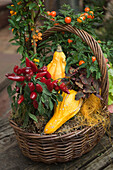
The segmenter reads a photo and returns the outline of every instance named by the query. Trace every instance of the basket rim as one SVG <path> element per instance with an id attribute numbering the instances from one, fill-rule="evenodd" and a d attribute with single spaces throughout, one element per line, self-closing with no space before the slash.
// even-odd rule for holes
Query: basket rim
<path id="1" fill-rule="evenodd" d="M 10 117 L 9 121 L 11 126 L 17 131 L 19 131 L 20 134 L 24 134 L 26 136 L 32 138 L 30 137 L 45 139 L 49 138 L 48 140 L 51 140 L 49 139 L 53 137 L 55 138 L 53 139 L 68 138 L 69 135 L 69 138 L 75 136 L 81 136 L 88 132 L 88 131 L 92 130 L 97 127 L 99 128 L 100 127 L 104 128 L 102 124 L 100 123 L 97 124 L 91 127 L 92 126 L 87 126 L 80 130 L 77 130 L 77 132 L 75 131 L 64 134 L 58 135 L 60 134 L 54 134 L 56 133 L 51 134 L 35 133 L 27 132 L 18 126 L 17 123 L 15 123 Z"/>

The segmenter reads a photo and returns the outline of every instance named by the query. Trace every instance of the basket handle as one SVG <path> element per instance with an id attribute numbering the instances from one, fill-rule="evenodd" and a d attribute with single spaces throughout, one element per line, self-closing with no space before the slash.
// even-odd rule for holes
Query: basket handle
<path id="1" fill-rule="evenodd" d="M 108 97 L 109 87 L 108 74 L 107 67 L 105 59 L 103 55 L 103 53 L 100 46 L 96 40 L 90 35 L 85 31 L 84 30 L 80 30 L 71 26 L 72 25 L 64 25 L 66 26 L 60 25 L 56 25 L 58 26 L 55 26 L 49 29 L 43 33 L 42 41 L 40 41 L 40 43 L 45 40 L 51 35 L 54 34 L 55 31 L 62 32 L 67 31 L 77 35 L 78 36 L 85 42 L 87 43 L 87 44 L 90 48 L 94 54 L 94 55 L 96 58 L 99 65 L 100 70 L 102 75 L 101 82 L 101 95 L 106 106 L 108 103 Z"/>

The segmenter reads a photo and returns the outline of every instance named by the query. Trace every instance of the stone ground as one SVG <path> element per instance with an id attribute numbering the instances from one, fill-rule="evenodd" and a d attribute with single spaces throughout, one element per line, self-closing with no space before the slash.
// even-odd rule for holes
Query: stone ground
<path id="1" fill-rule="evenodd" d="M 12 70 L 15 64 L 19 64 L 20 55 L 16 54 L 16 48 L 18 48 L 13 46 L 8 42 L 12 37 L 12 32 L 7 29 L 10 27 L 7 27 L 1 30 L 0 31 L 0 170 L 54 170 L 84 170 L 113 170 L 113 126 L 112 124 L 111 131 L 111 138 L 110 140 L 108 135 L 104 135 L 104 136 L 94 149 L 80 158 L 74 160 L 66 163 L 60 163 L 48 165 L 41 163 L 34 162 L 27 158 L 23 156 L 18 146 L 13 129 L 10 126 L 8 120 L 9 113 L 11 109 L 10 106 L 10 101 L 7 92 L 7 86 L 9 83 L 5 77 L 4 75 L 8 72 L 13 72 L 10 70 Z M 112 115 L 112 120 L 113 118 L 113 113 Z"/>

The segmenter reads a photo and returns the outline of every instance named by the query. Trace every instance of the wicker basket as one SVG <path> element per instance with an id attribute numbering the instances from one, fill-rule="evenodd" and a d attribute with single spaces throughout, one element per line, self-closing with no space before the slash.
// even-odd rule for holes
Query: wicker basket
<path id="1" fill-rule="evenodd" d="M 80 130 L 62 135 L 61 136 L 56 134 L 46 135 L 28 133 L 22 130 L 14 121 L 10 120 L 10 124 L 14 129 L 20 147 L 24 155 L 35 161 L 48 163 L 61 162 L 66 162 L 73 159 L 81 156 L 91 150 L 99 141 L 102 137 L 104 135 L 105 131 L 104 127 L 100 124 L 94 127 L 86 127 Z M 106 63 L 101 49 L 99 45 L 93 37 L 83 30 L 80 30 L 69 25 L 65 26 L 57 25 L 59 26 L 55 26 L 48 30 L 43 34 L 43 41 L 49 37 L 52 34 L 57 31 L 67 31 L 75 34 L 81 38 L 84 42 L 86 42 L 93 52 L 98 62 L 101 72 L 102 76 L 101 80 L 102 96 L 103 99 L 105 104 L 107 105 L 108 99 L 108 91 L 109 89 L 108 76 Z"/>

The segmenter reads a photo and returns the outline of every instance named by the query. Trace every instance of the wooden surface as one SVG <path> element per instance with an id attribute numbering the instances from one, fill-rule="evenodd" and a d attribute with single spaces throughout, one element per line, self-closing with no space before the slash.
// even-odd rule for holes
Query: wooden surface
<path id="1" fill-rule="evenodd" d="M 113 125 L 111 128 L 111 140 L 108 135 L 105 134 L 104 136 L 94 149 L 88 153 L 82 156 L 81 158 L 75 159 L 69 162 L 65 163 L 60 163 L 48 165 L 47 164 L 34 162 L 27 158 L 23 156 L 18 146 L 17 142 L 15 138 L 15 135 L 13 130 L 9 124 L 8 118 L 6 116 L 5 118 L 1 117 L 0 120 L 0 166 L 0 170 L 46 170 L 92 170 L 104 170 L 102 169 L 109 170 L 113 170 Z"/>

